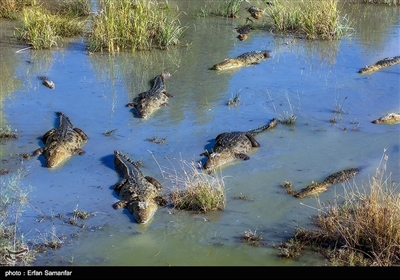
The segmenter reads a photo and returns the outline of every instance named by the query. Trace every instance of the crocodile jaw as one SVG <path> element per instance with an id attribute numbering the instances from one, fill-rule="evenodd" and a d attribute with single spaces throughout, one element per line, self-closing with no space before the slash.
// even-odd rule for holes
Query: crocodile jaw
<path id="1" fill-rule="evenodd" d="M 156 212 L 158 207 L 157 203 L 154 200 L 150 199 L 151 200 L 144 201 L 140 201 L 136 200 L 129 204 L 128 206 L 128 210 L 134 217 L 138 224 L 144 224 L 150 221 Z"/>

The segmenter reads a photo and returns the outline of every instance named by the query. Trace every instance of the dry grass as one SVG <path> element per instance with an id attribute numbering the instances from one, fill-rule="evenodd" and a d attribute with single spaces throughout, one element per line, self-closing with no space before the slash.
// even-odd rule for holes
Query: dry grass
<path id="1" fill-rule="evenodd" d="M 184 160 L 179 160 L 179 172 L 176 168 L 168 169 L 164 168 L 162 171 L 165 178 L 171 182 L 173 186 L 171 189 L 169 196 L 173 207 L 180 210 L 188 210 L 203 213 L 219 210 L 224 210 L 226 205 L 225 186 L 223 178 L 216 173 L 209 175 L 203 172 L 199 163 L 192 162 L 188 162 Z"/>
<path id="2" fill-rule="evenodd" d="M 14 254 L 9 252 L 17 252 L 21 250 L 21 248 L 27 248 L 26 241 L 24 235 L 20 233 L 19 225 L 20 223 L 20 218 L 28 203 L 28 195 L 31 190 L 30 186 L 26 187 L 21 184 L 21 180 L 25 176 L 27 171 L 20 168 L 17 173 L 12 175 L 7 178 L 2 176 L 0 179 L 0 254 L 1 265 L 5 261 L 5 265 L 27 265 L 34 261 L 35 257 L 32 251 L 19 254 Z"/>
<path id="3" fill-rule="evenodd" d="M 391 174 L 386 174 L 386 165 L 388 157 L 384 154 L 374 176 L 369 180 L 369 184 L 360 188 L 355 185 L 344 193 L 344 202 L 340 204 L 336 203 L 325 206 L 319 202 L 319 213 L 315 219 L 317 230 L 297 229 L 296 239 L 309 245 L 315 245 L 325 249 L 325 254 L 334 265 L 347 266 L 391 266 L 400 264 L 400 203 L 399 184 L 391 181 Z"/>
<path id="4" fill-rule="evenodd" d="M 19 14 L 25 6 L 31 6 L 36 4 L 36 0 L 1 0 L 0 3 L 0 18 L 3 18 L 13 20 L 17 19 Z"/>

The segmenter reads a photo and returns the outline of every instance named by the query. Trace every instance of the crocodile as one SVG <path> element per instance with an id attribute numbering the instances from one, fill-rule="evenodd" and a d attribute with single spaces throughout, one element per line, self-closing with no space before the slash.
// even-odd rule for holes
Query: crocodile
<path id="1" fill-rule="evenodd" d="M 158 208 L 158 206 L 166 206 L 166 201 L 162 195 L 162 186 L 155 178 L 148 176 L 144 176 L 138 165 L 121 151 L 115 150 L 114 153 L 114 163 L 115 165 L 123 175 L 124 179 L 114 185 L 114 190 L 121 198 L 121 200 L 113 204 L 113 209 L 118 209 L 124 207 L 133 215 L 137 223 L 144 224 L 151 220 Z"/>
<path id="2" fill-rule="evenodd" d="M 235 58 L 228 58 L 219 63 L 215 64 L 214 66 L 209 69 L 213 70 L 224 70 L 234 68 L 251 65 L 255 65 L 260 63 L 263 60 L 270 58 L 270 51 L 266 50 L 263 50 L 259 51 L 253 51 L 244 53 L 240 55 Z"/>
<path id="3" fill-rule="evenodd" d="M 146 118 L 148 117 L 162 106 L 168 106 L 168 98 L 173 96 L 166 91 L 165 82 L 164 83 L 165 78 L 172 76 L 168 73 L 164 72 L 155 77 L 152 81 L 152 88 L 149 90 L 141 93 L 136 97 L 134 98 L 133 102 L 126 104 L 126 107 L 134 107 L 137 111 L 140 118 Z"/>
<path id="4" fill-rule="evenodd" d="M 55 83 L 47 78 L 48 77 L 43 76 L 39 76 L 39 79 L 42 80 L 42 84 L 51 89 L 55 89 Z"/>
<path id="5" fill-rule="evenodd" d="M 248 37 L 248 33 L 252 30 L 253 30 L 252 26 L 250 24 L 246 24 L 236 28 L 237 33 L 239 33 L 240 34 L 236 37 L 241 41 L 243 41 L 247 39 Z"/>
<path id="6" fill-rule="evenodd" d="M 305 188 L 304 188 L 297 192 L 294 192 L 294 196 L 297 198 L 302 198 L 310 196 L 318 195 L 323 192 L 324 192 L 331 186 L 340 183 L 345 182 L 354 177 L 358 174 L 361 169 L 360 167 L 358 168 L 352 168 L 336 172 L 328 176 L 321 182 L 313 182 Z M 285 184 L 286 189 L 287 187 L 291 188 L 291 184 L 286 183 Z"/>
<path id="7" fill-rule="evenodd" d="M 225 132 L 220 134 L 216 137 L 214 146 L 212 152 L 207 150 L 199 155 L 208 157 L 203 166 L 204 169 L 209 170 L 214 169 L 220 166 L 233 161 L 237 159 L 249 160 L 250 158 L 246 153 L 254 147 L 260 147 L 260 143 L 256 141 L 254 136 L 266 130 L 274 127 L 278 124 L 276 119 L 272 119 L 268 124 L 255 129 L 244 132 L 237 131 L 231 132 Z"/>
<path id="8" fill-rule="evenodd" d="M 262 16 L 262 10 L 259 8 L 255 6 L 252 6 L 246 9 L 254 19 L 260 19 Z"/>
<path id="9" fill-rule="evenodd" d="M 64 114 L 60 112 L 56 112 L 59 118 L 59 124 L 58 128 L 51 129 L 44 134 L 41 139 L 45 146 L 37 149 L 33 152 L 33 156 L 38 156 L 43 154 L 46 160 L 46 167 L 52 168 L 58 166 L 63 163 L 67 160 L 72 156 L 76 154 L 82 155 L 86 152 L 81 148 L 86 144 L 88 137 L 83 130 L 80 129 L 73 126 L 69 118 Z"/>
<path id="10" fill-rule="evenodd" d="M 389 124 L 396 124 L 400 123 L 400 113 L 389 113 L 377 119 L 372 121 L 372 123 L 377 124 L 382 124 L 380 123 Z"/>
<path id="11" fill-rule="evenodd" d="M 374 64 L 370 65 L 368 65 L 358 71 L 358 73 L 362 74 L 371 73 L 381 69 L 384 68 L 395 65 L 399 63 L 400 63 L 400 56 L 396 56 L 394 57 L 390 57 L 380 60 Z"/>

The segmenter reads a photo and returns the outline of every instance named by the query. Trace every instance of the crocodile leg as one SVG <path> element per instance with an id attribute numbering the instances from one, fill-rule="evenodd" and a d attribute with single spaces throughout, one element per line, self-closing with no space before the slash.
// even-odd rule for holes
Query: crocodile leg
<path id="1" fill-rule="evenodd" d="M 155 186 L 157 190 L 162 190 L 162 187 L 161 182 L 160 184 L 157 180 L 150 176 L 145 176 L 145 177 L 147 180 L 149 182 Z"/>
<path id="2" fill-rule="evenodd" d="M 56 132 L 56 129 L 51 129 L 45 133 L 41 138 L 42 142 L 45 143 L 46 143 L 48 138 Z"/>
<path id="3" fill-rule="evenodd" d="M 116 210 L 124 207 L 128 204 L 128 201 L 126 200 L 121 200 L 113 204 L 113 208 Z"/>
<path id="4" fill-rule="evenodd" d="M 260 143 L 257 141 L 256 140 L 251 134 L 247 133 L 246 135 L 247 137 L 250 141 L 252 145 L 252 147 L 260 147 Z"/>
<path id="5" fill-rule="evenodd" d="M 114 186 L 114 190 L 116 191 L 120 190 L 123 185 L 127 182 L 127 179 L 124 179 L 118 183 L 117 182 Z"/>
<path id="6" fill-rule="evenodd" d="M 80 155 L 86 154 L 84 153 L 86 152 L 82 149 L 79 148 L 75 149 L 74 148 L 74 153 Z"/>
<path id="7" fill-rule="evenodd" d="M 45 148 L 41 147 L 43 148 L 39 148 L 34 151 L 32 155 L 32 156 L 36 156 L 40 155 L 44 152 Z"/>
<path id="8" fill-rule="evenodd" d="M 88 137 L 84 131 L 79 128 L 74 128 L 73 130 L 79 134 L 82 138 L 84 140 L 88 140 Z"/>
<path id="9" fill-rule="evenodd" d="M 250 158 L 249 156 L 243 153 L 235 153 L 235 158 L 245 160 L 249 160 Z"/>

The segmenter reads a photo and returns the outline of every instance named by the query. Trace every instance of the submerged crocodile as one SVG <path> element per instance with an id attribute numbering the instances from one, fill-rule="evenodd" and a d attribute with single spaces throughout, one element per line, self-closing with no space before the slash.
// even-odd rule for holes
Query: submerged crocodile
<path id="1" fill-rule="evenodd" d="M 400 113 L 389 113 L 377 119 L 372 121 L 372 123 L 377 124 L 382 124 L 380 123 L 389 124 L 396 124 L 400 123 Z"/>
<path id="2" fill-rule="evenodd" d="M 146 118 L 161 107 L 168 105 L 168 98 L 172 97 L 172 95 L 166 92 L 164 80 L 172 75 L 168 73 L 163 73 L 156 76 L 152 81 L 152 88 L 145 92 L 140 93 L 137 97 L 135 97 L 132 103 L 126 104 L 126 107 L 134 107 L 137 111 L 140 118 Z"/>
<path id="3" fill-rule="evenodd" d="M 223 70 L 240 67 L 243 66 L 254 65 L 258 64 L 263 60 L 270 58 L 270 51 L 264 50 L 260 50 L 262 51 L 253 51 L 242 54 L 235 58 L 228 58 L 219 63 L 215 64 L 214 66 L 209 69 L 213 70 Z"/>
<path id="4" fill-rule="evenodd" d="M 85 144 L 88 139 L 88 137 L 85 132 L 78 128 L 74 128 L 69 118 L 64 114 L 60 112 L 56 112 L 59 118 L 59 124 L 58 128 L 51 129 L 44 134 L 41 139 L 45 146 L 38 149 L 34 151 L 33 155 L 36 156 L 43 154 L 46 160 L 46 167 L 55 167 L 59 165 L 67 160 L 72 156 L 76 154 L 82 155 L 86 152 L 82 148 Z"/>
<path id="5" fill-rule="evenodd" d="M 291 189 L 291 184 L 287 182 L 282 187 L 286 188 L 288 193 L 293 193 L 294 191 L 294 196 L 298 198 L 303 198 L 309 196 L 318 195 L 323 192 L 324 192 L 331 186 L 340 183 L 345 182 L 354 177 L 358 174 L 361 168 L 349 168 L 351 169 L 342 170 L 332 174 L 328 176 L 321 182 L 313 182 L 305 188 L 301 190 L 296 192 Z"/>
<path id="6" fill-rule="evenodd" d="M 400 56 L 396 56 L 394 57 L 390 57 L 383 59 L 379 61 L 374 64 L 366 66 L 358 71 L 358 73 L 362 74 L 371 73 L 381 69 L 384 68 L 395 65 L 399 63 L 400 63 Z"/>
<path id="7" fill-rule="evenodd" d="M 165 199 L 161 196 L 162 192 L 162 185 L 155 179 L 149 176 L 144 176 L 137 163 L 133 161 L 120 151 L 114 150 L 114 164 L 123 174 L 124 179 L 114 185 L 114 190 L 121 198 L 121 200 L 113 204 L 113 209 L 118 209 L 125 206 L 134 217 L 137 223 L 144 224 L 148 222 L 154 215 L 157 210 L 159 205 L 166 205 Z"/>
<path id="8" fill-rule="evenodd" d="M 241 41 L 247 40 L 248 36 L 247 34 L 251 32 L 249 31 L 253 30 L 252 26 L 250 24 L 246 24 L 242 26 L 236 28 L 237 33 L 239 33 L 240 34 L 236 37 Z"/>
<path id="9" fill-rule="evenodd" d="M 250 158 L 246 153 L 254 147 L 260 147 L 260 143 L 256 141 L 254 136 L 266 130 L 274 127 L 278 124 L 276 119 L 272 119 L 268 124 L 263 126 L 256 129 L 250 130 L 246 132 L 227 132 L 219 134 L 216 138 L 214 146 L 212 152 L 206 151 L 199 155 L 208 157 L 203 166 L 204 169 L 214 169 L 222 165 L 233 161 L 237 159 L 249 160 Z"/>

